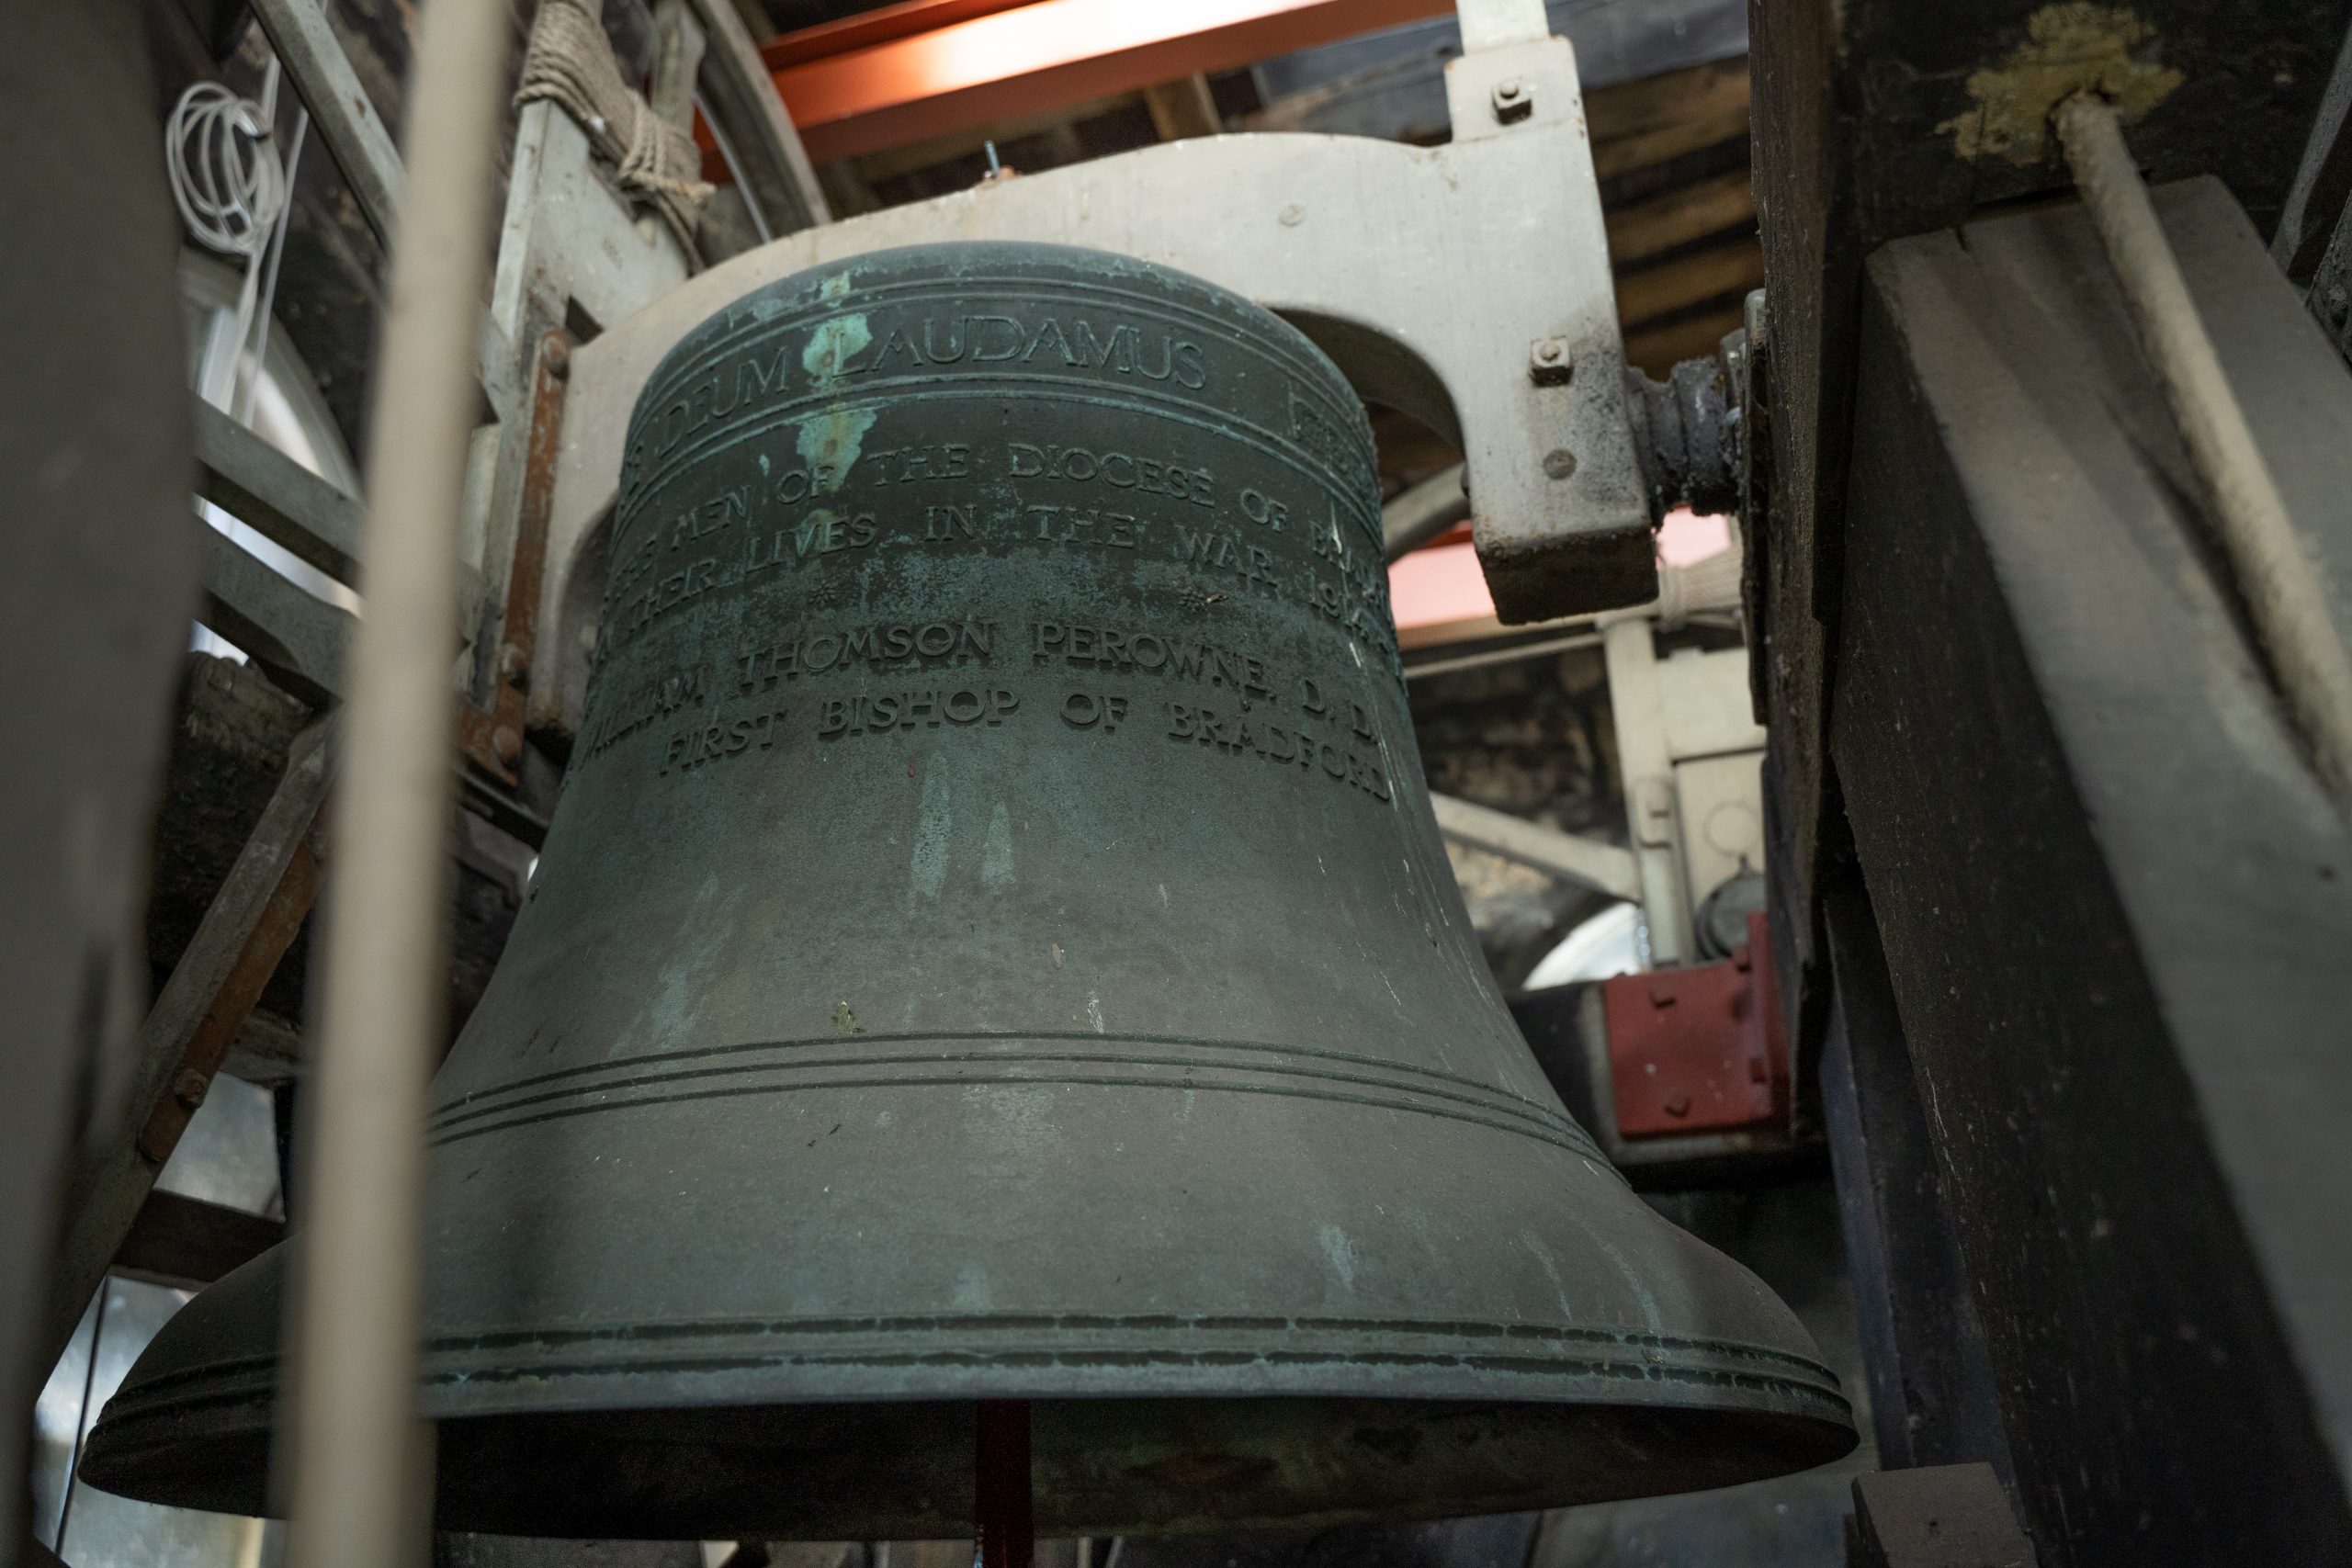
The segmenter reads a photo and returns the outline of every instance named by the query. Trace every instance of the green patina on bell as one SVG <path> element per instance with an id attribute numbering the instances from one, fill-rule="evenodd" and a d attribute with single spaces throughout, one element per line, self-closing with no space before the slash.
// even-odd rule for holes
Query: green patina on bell
<path id="1" fill-rule="evenodd" d="M 1794 1316 L 1750 1274 L 1651 1213 L 1563 1110 L 1504 1010 L 1448 871 L 1415 752 L 1387 605 L 1371 434 L 1351 388 L 1298 331 L 1232 294 L 1157 266 L 1072 248 L 969 243 L 867 254 L 765 287 L 703 323 L 664 361 L 638 404 L 611 538 L 611 584 L 585 722 L 532 891 L 494 980 L 436 1081 L 422 1403 L 438 1422 L 442 1526 L 570 1536 L 918 1538 L 970 1530 L 974 1402 L 1033 1400 L 1036 1525 L 1047 1535 L 1513 1510 L 1738 1483 L 1816 1464 L 1852 1446 L 1847 1405 Z M 83 1473 L 100 1486 L 198 1507 L 262 1511 L 286 1259 L 273 1254 L 205 1292 L 152 1345 L 91 1437 Z"/>

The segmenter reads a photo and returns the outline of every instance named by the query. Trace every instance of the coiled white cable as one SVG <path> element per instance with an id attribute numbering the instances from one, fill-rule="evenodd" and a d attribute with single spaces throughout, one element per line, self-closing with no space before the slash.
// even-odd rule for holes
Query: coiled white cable
<path id="1" fill-rule="evenodd" d="M 286 181 L 272 136 L 274 105 L 243 99 L 218 83 L 198 81 L 182 93 L 164 129 L 165 152 L 172 194 L 190 234 L 209 247 L 225 254 L 251 257 L 265 245 L 285 202 Z M 273 69 L 265 91 L 265 99 L 274 99 L 277 73 Z"/>

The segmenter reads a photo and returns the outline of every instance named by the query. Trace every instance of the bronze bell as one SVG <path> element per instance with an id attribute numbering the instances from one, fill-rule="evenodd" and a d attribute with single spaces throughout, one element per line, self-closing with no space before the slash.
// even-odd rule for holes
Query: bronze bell
<path id="1" fill-rule="evenodd" d="M 1257 306 L 1190 276 L 1115 255 L 1043 245 L 949 244 L 866 254 L 762 288 L 695 329 L 654 374 L 635 412 L 613 531 L 602 647 L 566 788 L 503 963 L 435 1082 L 423 1407 L 438 1424 L 438 1522 L 446 1528 L 581 1537 L 921 1538 L 970 1531 L 975 1401 L 1032 1400 L 1036 1526 L 1046 1535 L 1494 1512 L 1724 1485 L 1820 1463 L 1853 1445 L 1847 1404 L 1794 1316 L 1757 1279 L 1646 1209 L 1562 1108 L 1503 1008 L 1450 875 L 1416 756 L 1386 597 L 1372 438 L 1359 400 L 1307 337 Z M 90 1438 L 83 1473 L 105 1488 L 198 1507 L 263 1512 L 284 1259 L 266 1256 L 208 1290 L 154 1340 Z"/>

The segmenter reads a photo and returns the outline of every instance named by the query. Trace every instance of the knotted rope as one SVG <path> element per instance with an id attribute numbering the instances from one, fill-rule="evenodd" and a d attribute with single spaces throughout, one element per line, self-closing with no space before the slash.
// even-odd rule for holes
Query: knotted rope
<path id="1" fill-rule="evenodd" d="M 614 165 L 621 190 L 649 202 L 660 213 L 692 258 L 700 259 L 695 239 L 696 216 L 714 188 L 697 178 L 701 155 L 690 135 L 657 116 L 642 96 L 623 79 L 600 20 L 579 0 L 541 0 L 533 24 L 515 99 L 516 107 L 544 98 L 560 105 L 587 132 L 596 155 Z"/>

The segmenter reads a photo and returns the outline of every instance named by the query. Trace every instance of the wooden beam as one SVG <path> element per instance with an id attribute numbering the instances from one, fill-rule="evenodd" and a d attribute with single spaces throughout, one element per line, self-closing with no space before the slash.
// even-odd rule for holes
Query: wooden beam
<path id="1" fill-rule="evenodd" d="M 1143 96 L 1159 136 L 1164 141 L 1218 134 L 1225 129 L 1204 75 L 1197 73 L 1145 88 Z"/>
<path id="2" fill-rule="evenodd" d="M 344 662 L 356 618 L 347 611 L 311 595 L 202 520 L 191 517 L 187 525 L 199 535 L 205 564 L 204 601 L 199 618 L 252 658 L 282 687 L 317 708 L 341 699 L 344 689 Z"/>
<path id="3" fill-rule="evenodd" d="M 192 399 L 194 447 L 198 468 L 195 492 L 311 566 L 345 583 L 354 582 L 364 520 L 362 503 L 285 455 L 209 401 Z"/>
<path id="4" fill-rule="evenodd" d="M 1746 57 L 1736 57 L 1587 90 L 1585 99 L 1589 134 L 1595 144 L 1668 130 L 1733 110 L 1746 110 L 1749 101 L 1749 78 Z"/>
<path id="5" fill-rule="evenodd" d="M 71 1216 L 51 1280 L 49 1355 L 61 1348 L 147 1200 L 164 1164 L 315 899 L 320 870 L 310 841 L 329 786 L 325 720 L 321 720 L 295 739 L 285 772 L 255 827 L 141 1026 L 119 1121 L 108 1124 L 71 1175 L 64 1213 Z"/>
<path id="6" fill-rule="evenodd" d="M 1742 57 L 1682 69 L 1594 90 L 1586 95 L 1587 118 L 1597 175 L 1605 179 L 1726 141 L 1746 140 L 1749 133 L 1749 82 L 1747 60 Z"/>
<path id="7" fill-rule="evenodd" d="M 197 1288 L 210 1283 L 283 1240 L 287 1229 L 283 1221 L 169 1191 L 151 1190 L 123 1239 L 113 1263 L 114 1271 L 178 1288 Z"/>
<path id="8" fill-rule="evenodd" d="M 1761 250 L 1754 242 L 1745 241 L 1692 254 L 1674 261 L 1617 276 L 1618 310 L 1621 321 L 1631 328 L 1723 296 L 1745 293 L 1762 285 L 1764 269 Z"/>
<path id="9" fill-rule="evenodd" d="M 1602 180 L 1727 141 L 1746 141 L 1751 133 L 1748 107 L 1744 105 L 1713 109 L 1679 123 L 1595 143 L 1592 150 L 1597 176 Z"/>
<path id="10" fill-rule="evenodd" d="M 1621 269 L 1705 237 L 1753 223 L 1755 209 L 1748 172 L 1744 168 L 1672 190 L 1652 199 L 1604 213 L 1611 262 Z"/>

